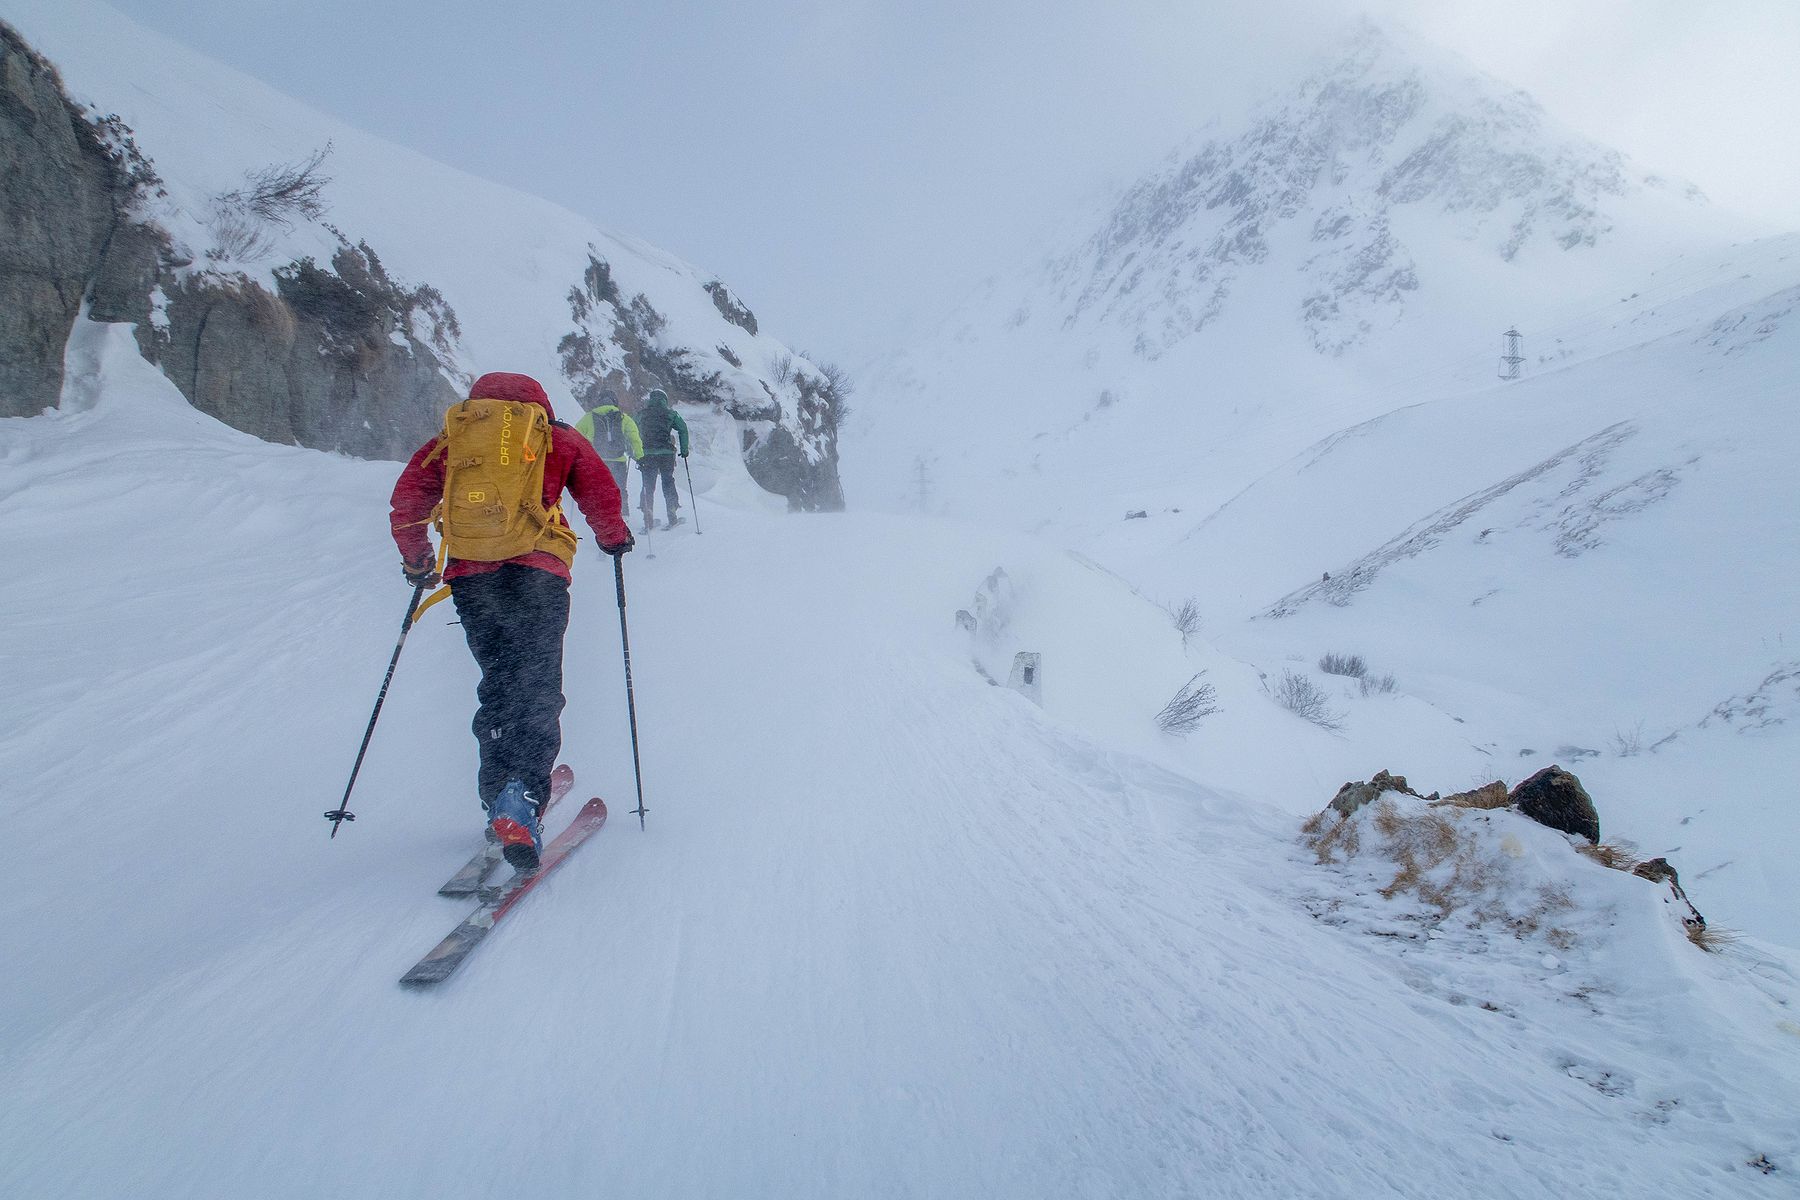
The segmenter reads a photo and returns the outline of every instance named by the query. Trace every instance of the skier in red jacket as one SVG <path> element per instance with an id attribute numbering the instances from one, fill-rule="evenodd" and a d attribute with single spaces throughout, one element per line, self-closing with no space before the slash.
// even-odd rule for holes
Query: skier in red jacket
<path id="1" fill-rule="evenodd" d="M 562 692 L 562 643 L 569 619 L 570 566 L 560 555 L 539 549 L 497 563 L 450 558 L 442 571 L 470 648 L 482 672 L 473 727 L 480 749 L 478 794 L 508 861 L 521 870 L 536 868 L 541 845 L 538 820 L 561 742 L 559 716 L 565 702 Z M 469 398 L 536 404 L 551 420 L 551 444 L 543 475 L 543 505 L 555 522 L 567 524 L 557 507 L 565 490 L 573 496 L 602 550 L 617 557 L 633 549 L 634 539 L 622 516 L 621 494 L 610 471 L 586 438 L 555 419 L 548 397 L 539 382 L 519 373 L 489 373 L 474 381 Z M 446 490 L 445 439 L 441 434 L 420 448 L 404 468 L 391 494 L 391 526 L 408 584 L 429 586 L 438 580 L 433 550 L 425 528 Z"/>

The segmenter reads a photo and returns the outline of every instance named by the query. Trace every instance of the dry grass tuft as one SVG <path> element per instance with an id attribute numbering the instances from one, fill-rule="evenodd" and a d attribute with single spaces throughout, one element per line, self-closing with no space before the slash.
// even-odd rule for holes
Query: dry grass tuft
<path id="1" fill-rule="evenodd" d="M 1629 873 L 1643 861 L 1636 854 L 1636 847 L 1629 842 L 1619 841 L 1594 844 L 1579 842 L 1575 844 L 1576 851 L 1605 867 Z"/>
<path id="2" fill-rule="evenodd" d="M 1742 936 L 1735 931 L 1688 920 L 1685 931 L 1689 941 L 1704 951 L 1711 953 L 1720 953 L 1739 942 Z"/>
<path id="3" fill-rule="evenodd" d="M 1302 825 L 1304 840 L 1315 853 L 1321 865 L 1332 863 L 1340 851 L 1347 858 L 1355 856 L 1361 850 L 1360 827 L 1354 815 L 1344 816 L 1327 809 L 1315 814 Z"/>
<path id="4" fill-rule="evenodd" d="M 1435 805 L 1474 810 L 1490 810 L 1506 808 L 1510 805 L 1510 794 L 1504 782 L 1496 780 L 1472 790 L 1453 794 L 1436 801 Z"/>
<path id="5" fill-rule="evenodd" d="M 1463 898 L 1483 892 L 1491 882 L 1490 865 L 1475 852 L 1474 842 L 1463 838 L 1453 823 L 1435 811 L 1409 815 L 1385 798 L 1372 806 L 1374 827 L 1389 843 L 1387 848 L 1400 866 L 1394 877 L 1380 892 L 1388 900 L 1408 891 L 1447 915 Z M 1447 877 L 1440 872 L 1447 864 L 1450 869 Z"/>

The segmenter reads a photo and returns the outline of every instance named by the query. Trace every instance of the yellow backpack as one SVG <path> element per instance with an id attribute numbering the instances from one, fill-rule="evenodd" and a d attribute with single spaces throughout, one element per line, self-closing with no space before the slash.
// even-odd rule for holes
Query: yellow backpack
<path id="1" fill-rule="evenodd" d="M 441 538 L 440 557 L 485 562 L 505 561 L 540 549 L 555 555 L 566 564 L 572 563 L 578 538 L 563 518 L 560 502 L 548 509 L 543 506 L 544 478 L 553 438 L 551 421 L 541 406 L 527 402 L 472 398 L 451 408 L 446 415 L 441 449 L 445 457 L 445 492 L 433 515 Z"/>

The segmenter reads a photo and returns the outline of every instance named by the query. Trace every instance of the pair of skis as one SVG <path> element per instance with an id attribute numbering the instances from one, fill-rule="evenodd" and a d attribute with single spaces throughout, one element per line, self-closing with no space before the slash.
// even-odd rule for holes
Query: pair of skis
<path id="1" fill-rule="evenodd" d="M 497 888 L 483 889 L 484 881 L 502 860 L 502 847 L 496 842 L 489 842 L 438 890 L 440 895 L 452 897 L 479 896 L 481 905 L 399 980 L 403 987 L 422 988 L 437 984 L 453 974 L 494 927 L 521 899 L 604 824 L 608 815 L 604 802 L 596 796 L 585 803 L 571 824 L 545 846 L 537 869 L 518 873 Z M 540 823 L 573 787 L 573 770 L 560 764 L 552 774 L 550 796 L 540 815 Z"/>

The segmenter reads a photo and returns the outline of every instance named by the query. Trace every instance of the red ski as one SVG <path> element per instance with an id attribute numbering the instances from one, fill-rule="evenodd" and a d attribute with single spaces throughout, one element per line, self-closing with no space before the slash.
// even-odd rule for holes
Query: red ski
<path id="1" fill-rule="evenodd" d="M 537 870 L 516 875 L 482 903 L 480 907 L 448 935 L 400 980 L 402 986 L 417 988 L 436 984 L 453 974 L 500 920 L 533 888 L 605 823 L 608 809 L 600 798 L 594 797 L 584 805 L 571 824 L 546 846 Z"/>

